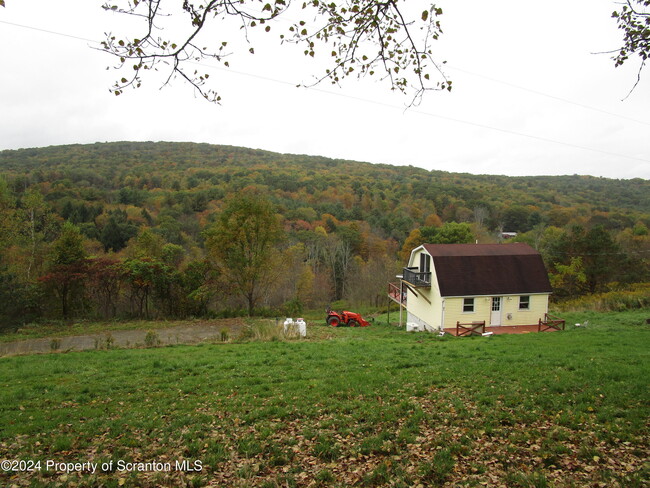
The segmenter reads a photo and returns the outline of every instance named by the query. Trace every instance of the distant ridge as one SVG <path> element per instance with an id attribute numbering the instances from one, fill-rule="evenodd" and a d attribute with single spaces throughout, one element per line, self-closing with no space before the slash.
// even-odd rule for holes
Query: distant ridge
<path id="1" fill-rule="evenodd" d="M 101 176 L 118 172 L 140 177 L 158 171 L 164 176 L 178 180 L 180 176 L 186 178 L 199 174 L 199 180 L 206 180 L 206 171 L 213 172 L 210 177 L 222 175 L 231 183 L 248 176 L 249 183 L 265 186 L 272 190 L 296 191 L 301 187 L 315 189 L 330 185 L 339 192 L 357 192 L 360 188 L 369 185 L 365 190 L 379 191 L 394 190 L 401 199 L 408 194 L 411 201 L 434 200 L 438 207 L 459 204 L 470 210 L 477 205 L 497 206 L 505 201 L 518 205 L 539 206 L 542 211 L 553 206 L 566 207 L 584 207 L 597 212 L 628 211 L 650 213 L 650 179 L 619 180 L 600 177 L 572 175 L 556 176 L 516 176 L 478 175 L 430 170 L 409 166 L 396 166 L 314 156 L 275 153 L 263 150 L 232 146 L 182 142 L 123 142 L 116 142 L 54 146 L 0 151 L 0 172 L 8 177 L 55 170 L 71 173 L 91 169 Z M 267 176 L 256 175 L 262 170 Z"/>

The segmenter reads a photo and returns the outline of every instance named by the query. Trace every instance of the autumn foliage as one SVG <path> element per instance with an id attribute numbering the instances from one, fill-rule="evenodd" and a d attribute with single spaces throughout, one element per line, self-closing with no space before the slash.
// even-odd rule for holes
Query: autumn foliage
<path id="1" fill-rule="evenodd" d="M 110 143 L 0 152 L 0 296 L 11 297 L 12 307 L 1 314 L 3 324 L 14 324 L 40 316 L 72 318 L 225 316 L 243 314 L 278 315 L 307 308 L 320 308 L 339 299 L 354 305 L 386 305 L 385 286 L 404 266 L 412 249 L 425 242 L 501 242 L 505 232 L 518 234 L 513 240 L 526 241 L 542 253 L 555 287 L 554 299 L 567 299 L 586 294 L 625 290 L 628 285 L 650 281 L 648 260 L 650 255 L 650 184 L 644 180 L 611 180 L 581 176 L 516 178 L 465 175 L 313 157 L 284 155 L 233 147 L 177 143 Z M 267 228 L 271 234 L 254 242 L 251 237 Z"/>

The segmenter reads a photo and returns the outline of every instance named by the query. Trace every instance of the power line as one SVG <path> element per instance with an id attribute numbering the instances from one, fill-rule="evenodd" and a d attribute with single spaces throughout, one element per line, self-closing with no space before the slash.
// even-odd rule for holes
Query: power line
<path id="1" fill-rule="evenodd" d="M 477 73 L 451 65 L 445 64 L 447 68 L 485 79 L 495 83 L 501 84 L 537 95 L 590 110 L 644 125 L 650 126 L 650 123 L 644 121 L 591 106 L 536 90 L 531 89 L 502 80 L 494 78 Z M 0 23 L 50 34 L 93 43 L 100 44 L 100 42 L 95 40 L 54 31 L 0 20 Z M 262 79 L 294 85 L 294 83 L 286 82 L 270 78 L 260 77 Z M 238 74 L 253 76 L 252 74 L 238 72 Z M 213 68 L 221 69 L 216 67 Z"/>
<path id="2" fill-rule="evenodd" d="M 410 112 L 489 130 L 573 148 L 641 162 L 650 163 L 649 159 L 640 158 L 602 150 L 558 140 L 489 125 L 411 108 Z M 519 89 L 575 105 L 584 108 L 601 112 L 605 114 L 630 120 L 645 125 L 650 125 L 645 122 L 612 113 L 555 96 L 522 87 L 457 68 L 454 69 L 478 76 Z M 311 87 L 307 89 L 329 95 L 341 97 L 403 111 L 404 107 L 346 94 L 333 92 L 325 89 Z M 250 73 L 243 72 L 203 63 L 190 63 L 242 76 L 246 76 L 285 85 L 296 86 L 295 83 Z M 0 20 L 0 23 L 68 38 L 99 44 L 98 41 L 68 34 Z"/>
<path id="3" fill-rule="evenodd" d="M 99 44 L 100 42 L 90 39 L 72 35 L 40 28 L 10 22 L 2 20 L 0 20 L 0 23 L 17 27 L 31 30 L 63 37 Z"/>
<path id="4" fill-rule="evenodd" d="M 595 107 L 577 102 L 571 100 L 528 88 L 505 81 L 493 78 L 447 64 L 444 66 L 454 70 L 491 81 L 492 82 L 505 85 L 513 88 L 551 99 L 583 108 L 589 110 L 637 123 L 648 126 L 650 126 L 650 123 L 644 121 L 619 114 L 608 111 Z"/>
<path id="5" fill-rule="evenodd" d="M 580 145 L 525 133 L 470 121 L 453 117 L 433 113 L 411 108 L 409 112 L 481 128 L 550 143 L 598 153 L 606 155 L 648 163 L 650 163 L 650 159 L 641 158 L 620 154 Z M 323 89 L 311 87 L 310 90 L 330 95 L 341 97 L 385 107 L 399 110 L 403 110 L 404 107 L 342 93 L 338 93 Z M 200 65 L 222 71 L 235 74 L 273 82 L 285 85 L 296 86 L 296 83 L 276 79 L 269 77 L 228 69 L 203 63 Z"/>

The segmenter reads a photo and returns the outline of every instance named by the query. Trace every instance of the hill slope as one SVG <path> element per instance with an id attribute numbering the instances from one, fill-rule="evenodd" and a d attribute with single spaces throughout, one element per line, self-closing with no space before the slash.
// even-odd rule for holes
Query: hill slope
<path id="1" fill-rule="evenodd" d="M 188 143 L 118 142 L 0 151 L 0 251 L 0 295 L 5 285 L 7 304 L 15 300 L 16 281 L 32 285 L 50 269 L 53 244 L 60 236 L 63 221 L 70 220 L 85 237 L 88 255 L 125 261 L 140 256 L 164 262 L 183 276 L 181 296 L 204 296 L 205 285 L 214 293 L 215 288 L 205 273 L 205 230 L 213 224 L 233 196 L 251 190 L 269 200 L 281 218 L 285 232 L 282 277 L 263 299 L 265 307 L 291 302 L 318 306 L 343 297 L 360 304 L 383 302 L 385 284 L 405 262 L 411 249 L 424 242 L 499 242 L 504 231 L 514 232 L 541 251 L 561 294 L 569 296 L 591 291 L 607 291 L 611 282 L 632 283 L 646 280 L 649 275 L 650 180 L 616 180 L 583 176 L 514 177 L 461 174 L 308 156 L 282 154 L 236 147 Z M 169 314 L 206 313 L 205 303 L 198 311 L 186 302 L 191 312 L 175 310 Z M 242 304 L 224 299 L 221 306 L 237 308 Z M 171 244 L 165 256 L 160 249 Z"/>
<path id="2" fill-rule="evenodd" d="M 392 198 L 409 197 L 415 201 L 422 200 L 435 201 L 439 211 L 452 202 L 470 208 L 480 204 L 496 208 L 510 204 L 535 205 L 545 209 L 557 204 L 564 207 L 586 207 L 598 211 L 627 211 L 650 212 L 650 180 L 618 180 L 585 176 L 555 176 L 515 177 L 450 173 L 410 167 L 401 167 L 309 156 L 281 154 L 238 147 L 188 143 L 118 142 L 0 151 L 0 172 L 55 182 L 59 179 L 68 179 L 74 183 L 88 183 L 106 189 L 117 189 L 127 186 L 146 188 L 171 188 L 173 182 L 179 182 L 182 188 L 194 188 L 202 183 L 221 185 L 229 184 L 235 189 L 246 184 L 263 185 L 274 191 L 294 192 L 303 189 L 310 193 L 331 189 L 340 195 L 350 191 L 355 198 L 370 191 L 388 191 Z"/>

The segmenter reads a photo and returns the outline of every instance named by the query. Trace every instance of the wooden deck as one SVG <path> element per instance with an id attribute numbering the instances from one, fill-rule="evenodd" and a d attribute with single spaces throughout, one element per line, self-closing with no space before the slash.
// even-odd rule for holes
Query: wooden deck
<path id="1" fill-rule="evenodd" d="M 497 326 L 493 327 L 487 326 L 485 328 L 485 333 L 491 332 L 495 335 L 504 334 L 515 334 L 536 333 L 539 331 L 539 327 L 538 323 L 533 325 L 502 326 Z M 457 327 L 452 328 L 447 328 L 443 330 L 447 333 L 456 336 Z M 560 329 L 550 329 L 543 332 L 555 332 Z"/>
<path id="2" fill-rule="evenodd" d="M 565 320 L 555 316 L 545 313 L 544 317 L 539 319 L 538 324 L 522 325 L 486 326 L 484 321 L 478 321 L 467 323 L 463 323 L 457 322 L 456 328 L 448 328 L 444 329 L 445 333 L 460 337 L 461 336 L 476 336 L 487 335 L 510 334 L 520 334 L 534 332 L 556 332 L 565 329 Z"/>

